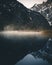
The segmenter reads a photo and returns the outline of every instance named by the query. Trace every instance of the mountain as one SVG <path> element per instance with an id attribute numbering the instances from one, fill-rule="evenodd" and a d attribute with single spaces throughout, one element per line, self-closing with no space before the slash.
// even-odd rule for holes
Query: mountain
<path id="1" fill-rule="evenodd" d="M 42 14 L 47 20 L 52 27 L 52 0 L 48 0 L 47 2 L 43 2 L 42 4 L 35 4 L 31 9 L 31 10 L 36 11 Z"/>
<path id="2" fill-rule="evenodd" d="M 0 0 L 0 32 L 5 30 L 47 30 L 50 29 L 50 27 L 47 20 L 45 19 L 45 17 L 40 14 L 40 13 L 27 9 L 25 6 L 18 2 L 17 0 Z M 42 38 L 40 42 L 40 38 L 38 38 L 38 41 L 36 41 L 37 38 L 35 38 L 35 41 L 34 38 L 30 38 L 28 39 L 28 38 L 25 38 L 24 39 L 20 37 L 20 38 L 18 38 L 17 39 L 13 37 L 11 38 L 11 37 L 9 37 L 7 38 L 7 36 L 5 37 L 5 35 L 2 36 L 2 35 L 0 35 L 0 65 L 13 65 L 27 54 L 27 52 L 29 50 L 29 48 L 34 51 L 35 50 L 35 48 L 38 49 L 42 48 L 42 46 L 44 46 L 44 44 L 46 43 L 48 38 L 45 39 L 45 38 Z M 34 44 L 34 41 L 36 42 L 38 42 Z M 32 49 L 31 49 L 31 46 L 33 46 Z M 26 41 L 26 39 L 28 40 Z M 33 39 L 34 41 L 32 41 Z M 37 43 L 39 43 L 38 45 Z M 34 47 L 36 47 L 34 48 Z M 15 36 L 16 37 L 16 36 Z M 18 39 L 18 40 L 17 40 Z M 32 43 L 31 42 L 32 42 Z M 29 44 L 28 44 L 29 43 Z M 31 43 L 31 44 L 30 43 Z M 33 43 L 33 44 L 32 43 Z M 30 44 L 30 45 L 29 45 Z M 32 45 L 31 44 L 32 44 Z M 29 47 L 30 46 L 30 47 Z"/>
<path id="3" fill-rule="evenodd" d="M 16 0 L 8 0 L 10 1 L 6 0 L 0 0 L 0 30 L 26 30 L 24 29 L 28 30 L 32 29 L 30 30 L 38 30 L 49 29 L 49 25 L 46 19 L 44 18 L 46 17 L 44 17 L 39 13 L 28 9 L 23 5 Z"/>

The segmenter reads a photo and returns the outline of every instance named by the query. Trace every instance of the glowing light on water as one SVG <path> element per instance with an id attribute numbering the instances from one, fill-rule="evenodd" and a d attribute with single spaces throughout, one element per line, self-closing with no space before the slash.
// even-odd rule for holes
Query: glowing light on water
<path id="1" fill-rule="evenodd" d="M 1 30 L 0 35 L 9 36 L 23 36 L 23 37 L 27 36 L 31 37 L 30 36 L 43 37 L 52 37 L 52 31 L 47 30 L 43 31 L 33 31 L 29 30 L 31 31 L 25 30 L 17 30 L 15 31 L 2 31 Z"/>
<path id="2" fill-rule="evenodd" d="M 3 31 L 1 32 L 0 33 L 1 35 L 5 35 L 12 36 L 17 36 L 15 35 L 20 36 L 39 36 L 40 34 L 40 36 L 44 33 L 41 31 Z"/>

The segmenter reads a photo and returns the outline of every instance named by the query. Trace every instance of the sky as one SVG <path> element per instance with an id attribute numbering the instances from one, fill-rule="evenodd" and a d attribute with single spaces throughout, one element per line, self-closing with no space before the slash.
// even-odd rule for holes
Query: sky
<path id="1" fill-rule="evenodd" d="M 42 3 L 43 1 L 46 2 L 48 0 L 16 0 L 18 1 L 22 3 L 22 4 L 28 8 L 30 8 L 35 4 L 37 3 L 38 4 Z"/>

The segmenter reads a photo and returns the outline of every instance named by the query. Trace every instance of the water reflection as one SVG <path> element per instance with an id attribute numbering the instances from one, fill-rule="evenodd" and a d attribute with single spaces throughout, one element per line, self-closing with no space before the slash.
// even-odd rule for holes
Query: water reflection
<path id="1" fill-rule="evenodd" d="M 51 53 L 51 51 L 50 48 L 52 49 L 52 46 L 51 46 L 52 44 L 51 43 L 52 43 L 52 41 L 51 42 L 49 41 L 48 49 L 47 48 L 45 45 L 46 45 L 46 43 L 47 43 L 48 39 L 47 37 L 40 37 L 39 35 L 37 38 L 36 36 L 27 36 L 27 34 L 29 34 L 29 32 L 21 32 L 19 33 L 19 32 L 16 32 L 16 31 L 14 32 L 12 31 L 12 32 L 10 32 L 8 31 L 8 32 L 3 32 L 3 33 L 0 33 L 1 35 L 0 35 L 0 59 L 1 61 L 0 61 L 0 65 L 14 65 L 16 62 L 19 61 L 16 65 L 34 65 L 35 63 L 36 65 L 45 65 L 46 64 L 46 65 L 51 65 L 46 61 L 44 60 L 39 58 L 35 58 L 36 57 L 29 54 L 29 51 L 30 53 L 35 52 L 43 48 L 43 51 L 45 49 L 45 52 L 48 53 L 48 50 L 50 50 L 50 52 L 49 53 Z M 40 52 L 41 56 L 43 52 Z M 30 35 L 32 34 L 32 32 L 30 32 Z M 24 33 L 24 36 L 21 33 Z M 46 48 L 43 48 L 45 46 Z M 16 34 L 18 33 L 19 35 Z M 24 59 L 22 59 L 23 57 Z M 36 32 L 37 35 L 37 32 Z M 34 35 L 35 33 L 33 34 Z M 12 33 L 14 33 L 12 34 Z M 44 57 L 44 55 L 43 56 Z M 26 34 L 26 35 L 25 35 Z M 51 44 L 51 45 L 50 44 Z M 51 46 L 51 47 L 50 47 Z M 44 53 L 45 54 L 45 53 Z M 27 55 L 28 54 L 28 55 Z M 27 56 L 26 55 L 27 55 Z M 47 56 L 46 56 L 47 57 Z M 24 57 L 25 57 L 25 58 Z M 22 60 L 21 59 L 22 59 Z M 21 60 L 21 61 L 20 60 Z"/>
<path id="2" fill-rule="evenodd" d="M 15 64 L 18 65 L 52 65 L 52 39 L 50 38 L 44 47 L 36 52 L 32 52 L 32 53 L 25 56 L 22 60 Z"/>
<path id="3" fill-rule="evenodd" d="M 25 56 L 22 60 L 15 64 L 16 65 L 52 65 L 52 64 L 48 63 L 47 61 L 40 58 L 36 58 L 34 57 L 30 54 L 26 55 L 28 56 Z"/>

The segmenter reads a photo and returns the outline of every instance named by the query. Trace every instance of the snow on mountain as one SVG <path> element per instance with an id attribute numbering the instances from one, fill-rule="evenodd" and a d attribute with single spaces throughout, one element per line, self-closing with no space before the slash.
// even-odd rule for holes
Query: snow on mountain
<path id="1" fill-rule="evenodd" d="M 42 14 L 48 21 L 51 26 L 52 24 L 52 2 L 47 3 L 49 2 L 44 3 L 46 2 L 41 3 L 43 4 L 35 4 L 31 9 L 31 10 L 36 11 Z"/>

